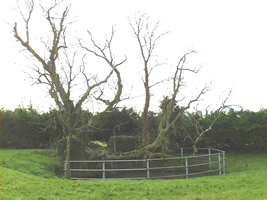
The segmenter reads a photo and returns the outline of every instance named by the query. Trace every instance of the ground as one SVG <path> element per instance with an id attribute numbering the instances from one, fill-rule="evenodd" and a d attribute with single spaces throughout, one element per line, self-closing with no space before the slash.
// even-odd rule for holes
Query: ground
<path id="1" fill-rule="evenodd" d="M 19 199 L 37 199 L 41 200 L 48 199 L 117 199 L 192 199 L 198 200 L 217 199 L 249 200 L 254 199 L 267 199 L 267 154 L 226 154 L 227 174 L 220 176 L 212 176 L 188 179 L 154 180 L 101 180 L 79 181 L 69 180 L 54 176 L 51 170 L 55 166 L 55 171 L 60 166 L 55 157 L 55 152 L 52 150 L 0 150 L 0 161 L 1 165 L 0 170 L 0 199 L 8 200 Z"/>

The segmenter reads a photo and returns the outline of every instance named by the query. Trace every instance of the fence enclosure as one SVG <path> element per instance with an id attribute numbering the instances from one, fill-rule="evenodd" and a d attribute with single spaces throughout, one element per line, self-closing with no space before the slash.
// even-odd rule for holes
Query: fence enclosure
<path id="1" fill-rule="evenodd" d="M 180 148 L 180 155 L 176 157 L 166 158 L 145 159 L 127 160 L 99 160 L 77 161 L 70 161 L 72 179 L 145 179 L 168 178 L 188 178 L 192 176 L 201 176 L 204 174 L 218 174 L 220 175 L 225 174 L 226 170 L 225 159 L 225 152 L 217 149 L 201 148 L 198 149 L 198 155 L 192 156 L 193 148 Z M 66 173 L 66 162 L 64 162 L 64 170 Z"/>

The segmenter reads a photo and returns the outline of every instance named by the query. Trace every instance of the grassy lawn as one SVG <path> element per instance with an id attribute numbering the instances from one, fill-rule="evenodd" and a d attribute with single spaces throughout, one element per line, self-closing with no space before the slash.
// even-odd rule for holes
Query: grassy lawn
<path id="1" fill-rule="evenodd" d="M 227 170 L 228 174 L 221 176 L 211 176 L 207 177 L 193 178 L 186 180 L 182 179 L 162 180 L 104 180 L 76 181 L 60 178 L 55 176 L 49 171 L 52 165 L 59 165 L 55 159 L 55 152 L 50 150 L 0 150 L 0 161 L 1 165 L 0 172 L 0 199 L 40 199 L 130 199 L 193 199 L 198 200 L 205 199 L 231 199 L 236 200 L 267 199 L 267 154 L 254 155 L 250 154 L 243 155 L 233 154 L 226 156 Z"/>

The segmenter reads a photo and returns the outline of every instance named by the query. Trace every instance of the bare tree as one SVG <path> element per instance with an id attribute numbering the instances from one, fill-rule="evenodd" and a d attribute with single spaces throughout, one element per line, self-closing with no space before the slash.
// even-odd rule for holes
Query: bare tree
<path id="1" fill-rule="evenodd" d="M 167 149 L 166 145 L 168 138 L 168 134 L 171 128 L 173 128 L 176 122 L 181 118 L 185 111 L 189 109 L 192 104 L 198 102 L 203 95 L 209 90 L 209 86 L 204 86 L 195 97 L 188 101 L 185 106 L 180 106 L 180 110 L 177 115 L 173 117 L 174 111 L 175 105 L 176 107 L 177 96 L 181 89 L 183 85 L 184 75 L 183 75 L 185 71 L 187 71 L 193 73 L 198 73 L 198 70 L 191 69 L 189 68 L 185 68 L 186 59 L 189 54 L 196 53 L 193 50 L 183 55 L 176 66 L 176 68 L 174 74 L 172 78 L 172 93 L 167 103 L 165 111 L 162 113 L 159 125 L 158 131 L 158 135 L 154 142 L 146 146 L 145 149 L 149 151 L 154 151 L 159 149 L 164 150 L 162 149 Z"/>
<path id="2" fill-rule="evenodd" d="M 149 110 L 151 95 L 151 88 L 156 85 L 163 82 L 163 79 L 155 83 L 150 83 L 150 79 L 151 73 L 158 65 L 158 63 L 152 65 L 154 57 L 154 52 L 159 40 L 165 33 L 159 34 L 157 33 L 159 22 L 155 23 L 156 24 L 151 24 L 149 19 L 146 15 L 142 15 L 133 22 L 130 21 L 130 25 L 132 29 L 137 40 L 140 52 L 144 67 L 143 69 L 144 73 L 142 80 L 145 90 L 145 99 L 144 106 L 142 114 L 142 141 L 144 144 L 149 142 L 150 132 L 149 117 L 148 112 L 149 114 Z"/>
<path id="3" fill-rule="evenodd" d="M 158 34 L 158 30 L 159 22 L 155 24 L 151 24 L 149 19 L 146 15 L 142 15 L 133 21 L 135 22 L 130 22 L 133 31 L 138 43 L 141 56 L 144 66 L 144 75 L 142 79 L 145 90 L 145 99 L 144 108 L 142 114 L 142 139 L 144 144 L 149 142 L 150 127 L 149 126 L 149 118 L 148 114 L 151 97 L 151 88 L 156 85 L 161 83 L 166 80 L 172 80 L 172 93 L 167 103 L 165 111 L 161 115 L 161 117 L 158 129 L 158 135 L 155 141 L 145 147 L 146 150 L 153 151 L 157 149 L 163 149 L 168 139 L 168 133 L 175 123 L 179 120 L 186 110 L 188 110 L 192 104 L 200 100 L 201 96 L 206 93 L 209 89 L 207 86 L 203 87 L 198 94 L 192 99 L 183 107 L 181 107 L 180 111 L 173 119 L 174 110 L 177 99 L 177 96 L 182 86 L 183 76 L 184 71 L 186 71 L 194 73 L 198 73 L 198 70 L 190 69 L 184 67 L 186 60 L 187 56 L 192 53 L 195 53 L 195 51 L 191 51 L 182 56 L 177 65 L 174 73 L 171 79 L 160 80 L 155 83 L 150 83 L 151 73 L 158 65 L 157 63 L 153 65 L 153 60 L 155 56 L 155 49 L 157 45 L 160 38 L 167 33 Z"/>
<path id="4" fill-rule="evenodd" d="M 214 112 L 215 116 L 214 118 L 209 124 L 207 128 L 204 128 L 200 121 L 202 117 L 202 113 L 196 109 L 196 111 L 192 113 L 188 112 L 186 114 L 188 117 L 190 121 L 190 124 L 193 126 L 194 130 L 195 131 L 191 132 L 184 127 L 183 128 L 185 135 L 186 133 L 185 139 L 188 137 L 193 144 L 192 146 L 193 148 L 193 152 L 194 156 L 198 152 L 197 145 L 205 135 L 206 134 L 211 130 L 216 122 L 220 117 L 224 109 L 225 109 L 231 106 L 230 105 L 226 105 L 226 103 L 230 97 L 231 91 L 226 98 L 222 101 L 222 105 L 217 109 Z"/>
<path id="5" fill-rule="evenodd" d="M 87 47 L 80 41 L 80 45 L 76 45 L 67 40 L 67 24 L 69 9 L 68 5 L 61 14 L 61 16 L 58 16 L 56 10 L 61 7 L 60 2 L 55 0 L 49 8 L 42 7 L 45 17 L 45 19 L 49 24 L 51 36 L 51 42 L 41 43 L 38 45 L 43 45 L 47 51 L 42 54 L 36 50 L 30 41 L 30 22 L 33 16 L 33 12 L 35 7 L 34 1 L 30 1 L 27 3 L 28 9 L 28 13 L 20 12 L 25 23 L 25 39 L 21 34 L 18 29 L 17 23 L 14 24 L 13 32 L 16 39 L 37 62 L 33 69 L 36 74 L 31 77 L 35 79 L 37 84 L 44 84 L 48 86 L 48 91 L 58 108 L 59 112 L 58 117 L 64 133 L 67 138 L 66 153 L 66 173 L 67 177 L 71 177 L 70 164 L 70 142 L 72 135 L 80 132 L 82 124 L 81 119 L 82 106 L 87 102 L 89 98 L 95 98 L 104 102 L 107 106 L 105 111 L 111 110 L 119 102 L 122 91 L 122 87 L 120 74 L 117 68 L 125 62 L 126 58 L 116 64 L 111 46 L 113 40 L 114 32 L 113 30 L 110 39 L 107 39 L 102 47 L 96 43 L 92 36 L 92 34 L 88 31 L 92 48 Z M 77 50 L 79 46 L 88 53 L 92 54 L 105 61 L 105 63 L 109 66 L 109 70 L 101 79 L 89 74 L 87 69 L 86 62 L 83 61 L 85 57 L 79 58 Z M 101 98 L 103 95 L 103 91 L 102 87 L 112 76 L 115 71 L 118 87 L 114 99 L 110 100 Z M 81 78 L 83 78 L 85 85 L 81 88 L 85 89 L 77 100 L 72 99 L 73 91 L 75 87 Z M 79 65 L 76 64 L 77 60 L 80 60 Z M 49 56 L 42 56 L 43 54 Z"/>

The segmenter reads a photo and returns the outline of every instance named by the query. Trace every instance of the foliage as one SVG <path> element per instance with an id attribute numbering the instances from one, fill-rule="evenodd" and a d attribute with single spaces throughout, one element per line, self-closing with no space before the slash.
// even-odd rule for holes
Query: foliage
<path id="1" fill-rule="evenodd" d="M 1 111 L 2 115 L 2 122 L 3 126 L 2 133 L 2 142 L 1 147 L 6 148 L 44 148 L 49 146 L 49 139 L 48 135 L 43 133 L 42 127 L 43 121 L 42 121 L 38 112 L 30 107 L 30 108 L 26 109 L 22 108 L 18 108 L 13 111 Z"/>
<path id="2" fill-rule="evenodd" d="M 121 109 L 123 110 L 115 109 L 111 112 L 106 112 L 98 114 L 97 115 L 93 117 L 91 125 L 93 128 L 89 134 L 90 140 L 96 140 L 108 143 L 111 136 L 127 135 L 130 136 L 136 135 L 138 131 L 140 128 L 139 116 L 138 115 L 132 108 L 128 109 L 126 108 Z"/>
<path id="3" fill-rule="evenodd" d="M 81 160 L 88 159 L 88 156 L 86 152 L 86 147 L 83 142 L 75 138 L 73 138 L 71 139 L 71 143 L 70 158 L 73 160 Z M 65 137 L 58 142 L 57 149 L 57 155 L 62 159 L 64 159 L 66 155 L 65 156 L 66 152 L 65 150 L 66 148 L 67 138 Z"/>
<path id="4" fill-rule="evenodd" d="M 231 109 L 227 112 L 221 112 L 220 117 L 216 122 L 212 130 L 205 135 L 199 143 L 199 147 L 211 147 L 231 151 L 260 152 L 267 152 L 267 110 L 262 110 L 255 112 L 244 110 L 236 111 Z M 46 148 L 50 147 L 55 148 L 59 140 L 63 139 L 62 128 L 56 116 L 58 111 L 52 110 L 46 113 L 41 114 L 31 107 L 28 108 L 18 108 L 13 111 L 1 110 L 0 131 L 2 132 L 1 143 L 1 148 Z M 85 152 L 90 141 L 101 141 L 107 144 L 111 137 L 124 135 L 131 136 L 140 137 L 141 130 L 140 126 L 141 122 L 139 115 L 132 109 L 123 108 L 121 111 L 117 109 L 112 112 L 101 113 L 94 116 L 90 113 L 86 111 L 81 112 L 83 120 L 81 126 L 85 129 L 79 134 L 74 134 L 74 139 L 83 143 L 78 147 L 83 147 Z M 180 118 L 168 132 L 169 139 L 168 141 L 169 153 L 175 153 L 178 147 L 192 147 L 192 142 L 187 137 L 184 128 L 193 135 L 194 129 L 187 115 L 183 114 Z M 151 132 L 151 142 L 157 137 L 161 113 L 165 111 L 162 103 L 162 111 L 158 113 L 149 112 L 149 117 Z M 199 122 L 203 128 L 207 128 L 218 114 L 214 112 L 204 114 L 198 113 Z M 179 112 L 180 108 L 176 105 L 172 118 Z M 91 124 L 88 124 L 88 120 L 91 120 Z M 136 141 L 131 141 L 135 144 Z"/>
<path id="5" fill-rule="evenodd" d="M 138 142 L 136 137 L 132 136 L 128 136 L 122 135 L 120 136 L 112 136 L 109 141 L 108 146 L 110 151 L 115 153 L 118 152 L 126 152 L 131 151 L 136 149 L 137 145 Z"/>
<path id="6" fill-rule="evenodd" d="M 51 110 L 48 112 L 39 115 L 42 123 L 40 125 L 43 131 L 43 135 L 44 134 L 48 135 L 49 139 L 49 144 L 50 148 L 56 148 L 57 145 L 59 141 L 63 136 L 63 129 L 59 121 L 58 115 L 58 111 L 54 109 L 55 110 Z"/>
<path id="7" fill-rule="evenodd" d="M 261 110 L 258 112 L 256 112 L 245 110 L 236 111 L 231 109 L 227 112 L 220 111 L 220 116 L 213 126 L 213 128 L 202 137 L 199 143 L 199 147 L 211 147 L 231 151 L 258 152 L 267 152 L 267 110 Z M 188 137 L 188 135 L 195 136 L 195 129 L 189 117 L 185 112 L 182 117 L 177 121 L 169 132 L 169 141 L 170 151 L 176 151 L 175 147 L 192 147 L 193 144 Z M 207 129 L 214 119 L 219 115 L 218 111 L 202 114 L 204 113 L 200 112 L 194 113 L 198 119 L 200 125 L 203 129 Z M 163 106 L 168 102 L 168 98 L 164 98 L 164 99 L 161 103 L 161 107 L 162 111 L 158 114 L 160 118 L 161 113 L 165 112 L 166 106 Z M 172 117 L 179 113 L 180 108 L 176 105 Z"/>
<path id="8" fill-rule="evenodd" d="M 1 148 L 13 148 L 17 149 L 26 148 L 55 148 L 59 139 L 61 139 L 63 135 L 62 132 L 62 128 L 60 125 L 56 116 L 58 111 L 52 110 L 48 112 L 41 114 L 30 106 L 29 108 L 17 108 L 13 111 L 5 110 L 1 110 L 0 113 L 1 117 L 0 121 L 2 128 L 0 126 L 0 131 L 2 131 L 2 137 L 0 141 Z"/>
<path id="9" fill-rule="evenodd" d="M 220 118 L 215 125 L 213 130 L 209 133 L 207 135 L 203 141 L 201 146 L 205 146 L 204 145 L 218 148 L 226 150 L 236 151 L 255 152 L 267 152 L 267 110 L 261 110 L 258 112 L 246 111 L 248 110 L 235 111 L 232 109 L 227 113 L 223 113 Z M 207 116 L 203 123 L 207 123 L 213 117 L 212 113 L 208 116 Z"/>

